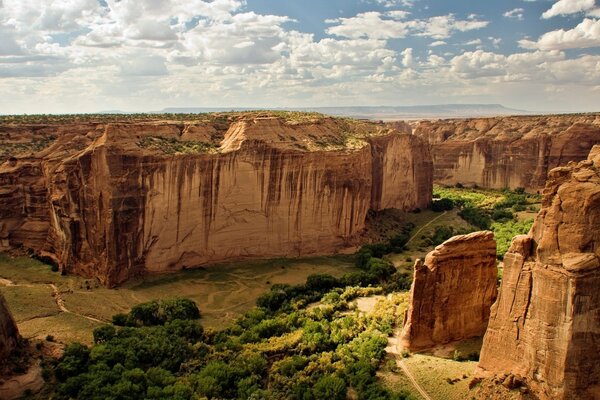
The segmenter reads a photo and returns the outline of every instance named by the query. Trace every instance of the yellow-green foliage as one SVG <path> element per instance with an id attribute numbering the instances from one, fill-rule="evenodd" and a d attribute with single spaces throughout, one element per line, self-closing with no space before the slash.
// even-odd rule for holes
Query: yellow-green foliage
<path id="1" fill-rule="evenodd" d="M 527 234 L 533 224 L 533 220 L 531 219 L 522 221 L 518 221 L 496 222 L 492 223 L 491 228 L 494 232 L 497 245 L 497 252 L 499 257 L 503 257 L 509 248 L 513 238 L 518 235 Z"/>
<path id="2" fill-rule="evenodd" d="M 158 150 L 166 154 L 188 154 L 211 153 L 217 153 L 217 145 L 213 143 L 209 143 L 196 141 L 180 141 L 174 138 L 170 138 L 151 136 L 146 136 L 138 142 L 138 147 Z"/>

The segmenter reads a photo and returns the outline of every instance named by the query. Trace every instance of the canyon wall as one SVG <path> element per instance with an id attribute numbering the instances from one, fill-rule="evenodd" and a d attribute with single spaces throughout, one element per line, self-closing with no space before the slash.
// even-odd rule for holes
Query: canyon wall
<path id="1" fill-rule="evenodd" d="M 19 335 L 17 327 L 3 295 L 0 292 L 0 363 L 18 346 Z"/>
<path id="2" fill-rule="evenodd" d="M 529 234 L 516 237 L 504 258 L 504 274 L 497 302 L 492 307 L 489 326 L 484 338 L 479 367 L 496 374 L 510 373 L 523 376 L 542 399 L 600 399 L 600 242 L 600 146 L 595 146 L 586 161 L 553 169 L 543 193 L 543 205 Z"/>
<path id="3" fill-rule="evenodd" d="M 424 262 L 417 260 L 414 270 L 414 276 L 410 294 L 409 306 L 405 316 L 404 326 L 400 342 L 403 348 L 413 351 L 428 349 L 443 344 L 483 335 L 487 326 L 491 306 L 496 298 L 497 291 L 496 244 L 493 233 L 488 231 L 484 231 L 452 237 L 427 255 Z"/>
<path id="4" fill-rule="evenodd" d="M 522 187 L 533 192 L 543 190 L 549 170 L 572 161 L 580 161 L 585 159 L 593 145 L 600 144 L 600 114 L 580 114 L 576 115 L 526 116 L 428 121 L 421 121 L 415 128 L 415 134 L 429 142 L 434 162 L 434 182 L 445 185 L 454 185 L 458 183 L 498 189 Z"/>
<path id="5" fill-rule="evenodd" d="M 322 117 L 293 124 L 282 118 L 233 115 L 209 121 L 184 123 L 168 122 L 74 124 L 57 126 L 19 126 L 1 127 L 2 141 L 17 149 L 27 148 L 17 156 L 7 156 L 0 168 L 0 244 L 6 248 L 23 245 L 56 262 L 62 271 L 96 278 L 110 287 L 147 272 L 167 272 L 213 263 L 253 258 L 292 257 L 335 253 L 356 245 L 368 211 L 394 207 L 405 210 L 428 207 L 431 198 L 432 182 L 432 164 L 427 145 L 420 138 L 398 132 L 387 125 Z M 46 147 L 31 145 L 53 137 Z"/>

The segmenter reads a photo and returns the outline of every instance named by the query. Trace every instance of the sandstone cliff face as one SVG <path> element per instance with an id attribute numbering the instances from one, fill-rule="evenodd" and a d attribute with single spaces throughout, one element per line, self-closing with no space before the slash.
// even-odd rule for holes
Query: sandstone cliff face
<path id="1" fill-rule="evenodd" d="M 120 123 L 51 127 L 10 127 L 16 134 L 3 137 L 6 142 L 22 141 L 31 144 L 36 137 L 47 137 L 52 128 L 62 130 L 46 148 L 7 159 L 0 167 L 0 239 L 4 247 L 24 246 L 52 259 L 65 271 L 99 279 L 106 285 L 116 285 L 131 277 L 148 272 L 165 272 L 225 261 L 264 257 L 293 257 L 338 252 L 353 245 L 364 224 L 368 210 L 392 207 L 407 210 L 427 207 L 431 199 L 432 167 L 427 145 L 415 136 L 397 133 L 384 125 L 324 118 L 292 125 L 279 118 L 236 117 L 226 121 L 193 123 Z"/>
<path id="2" fill-rule="evenodd" d="M 542 399 L 600 399 L 600 288 L 600 146 L 595 146 L 588 160 L 552 170 L 544 193 L 543 206 L 529 234 L 515 238 L 509 251 L 505 256 L 503 280 L 498 298 L 492 309 L 489 326 L 484 338 L 480 364 L 483 369 L 499 374 L 512 373 L 526 377 Z"/>
<path id="3" fill-rule="evenodd" d="M 424 350 L 438 345 L 483 335 L 487 326 L 490 308 L 496 297 L 497 291 L 496 245 L 492 231 L 485 231 L 452 237 L 427 255 L 424 263 L 417 259 L 410 295 L 410 301 L 406 316 L 400 344 L 410 351 Z"/>
<path id="4" fill-rule="evenodd" d="M 6 302 L 2 294 L 0 292 L 0 361 L 4 360 L 17 346 L 19 337 L 18 329 Z"/>
<path id="5" fill-rule="evenodd" d="M 505 117 L 455 120 L 423 121 L 415 128 L 415 134 L 430 142 L 435 167 L 434 182 L 451 186 L 459 183 L 497 189 L 523 187 L 530 191 L 543 190 L 549 170 L 572 161 L 585 160 L 592 146 L 600 143 L 600 115 L 584 115 L 541 116 L 529 117 Z"/>

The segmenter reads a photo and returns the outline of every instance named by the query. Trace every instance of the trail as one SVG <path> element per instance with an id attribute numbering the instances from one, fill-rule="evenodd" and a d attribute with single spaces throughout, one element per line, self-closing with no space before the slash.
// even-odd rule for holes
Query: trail
<path id="1" fill-rule="evenodd" d="M 386 352 L 394 357 L 396 361 L 396 365 L 401 368 L 403 372 L 410 381 L 414 387 L 425 400 L 433 400 L 427 393 L 420 385 L 410 371 L 406 365 L 401 357 L 400 352 L 399 343 L 401 332 L 400 330 L 396 329 L 392 337 L 388 338 L 388 345 L 385 350 Z"/>
<path id="2" fill-rule="evenodd" d="M 441 218 L 446 214 L 447 214 L 447 211 L 444 211 L 443 213 L 429 222 L 423 226 L 412 236 L 410 238 L 407 243 L 408 244 L 424 229 L 436 221 Z"/>
<path id="3" fill-rule="evenodd" d="M 52 294 L 60 311 L 63 312 L 72 314 L 89 320 L 95 322 L 100 323 L 104 323 L 106 322 L 89 316 L 73 312 L 66 308 L 64 301 L 56 285 L 54 284 L 48 284 L 52 289 L 53 293 Z"/>
<path id="4" fill-rule="evenodd" d="M 396 361 L 397 365 L 401 368 L 404 373 L 409 379 L 413 385 L 424 399 L 427 400 L 432 400 L 430 396 L 427 393 L 420 385 L 416 380 L 410 371 L 404 363 L 403 360 L 399 360 L 397 359 Z"/>

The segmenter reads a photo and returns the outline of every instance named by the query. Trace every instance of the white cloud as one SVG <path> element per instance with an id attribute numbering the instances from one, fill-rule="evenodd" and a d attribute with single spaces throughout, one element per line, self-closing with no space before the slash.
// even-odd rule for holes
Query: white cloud
<path id="1" fill-rule="evenodd" d="M 413 53 L 413 49 L 411 48 L 407 48 L 401 53 L 403 57 L 402 59 L 402 63 L 405 67 L 409 68 L 413 66 L 413 60 L 414 62 Z"/>
<path id="2" fill-rule="evenodd" d="M 526 11 L 522 8 L 516 8 L 511 10 L 504 13 L 503 16 L 507 18 L 511 18 L 519 20 L 523 20 L 524 16 L 524 11 Z"/>
<path id="3" fill-rule="evenodd" d="M 574 28 L 566 31 L 562 29 L 549 32 L 542 35 L 537 41 L 533 41 L 525 39 L 519 41 L 519 45 L 524 48 L 529 49 L 555 50 L 596 47 L 600 46 L 600 20 L 596 20 L 587 18 Z"/>
<path id="4" fill-rule="evenodd" d="M 471 46 L 476 45 L 474 46 L 480 45 L 482 44 L 482 40 L 478 38 L 479 39 L 476 39 L 469 41 L 463 44 L 467 46 Z"/>
<path id="5" fill-rule="evenodd" d="M 456 32 L 463 32 L 485 28 L 490 22 L 479 20 L 473 14 L 466 20 L 459 20 L 452 14 L 431 17 L 426 19 L 406 19 L 409 13 L 403 12 L 394 12 L 382 13 L 373 11 L 358 14 L 354 17 L 329 20 L 325 22 L 337 24 L 326 29 L 327 34 L 350 38 L 367 38 L 382 39 L 403 38 L 410 35 L 430 37 L 436 39 L 446 39 Z"/>
<path id="6" fill-rule="evenodd" d="M 589 10 L 595 7 L 595 0 L 559 0 L 548 10 L 542 14 L 542 18 L 547 19 L 557 16 L 562 15 L 567 15 L 581 12 Z"/>
<path id="7" fill-rule="evenodd" d="M 447 45 L 447 42 L 439 40 L 437 41 L 435 41 L 429 44 L 430 47 L 436 47 L 444 45 Z"/>

